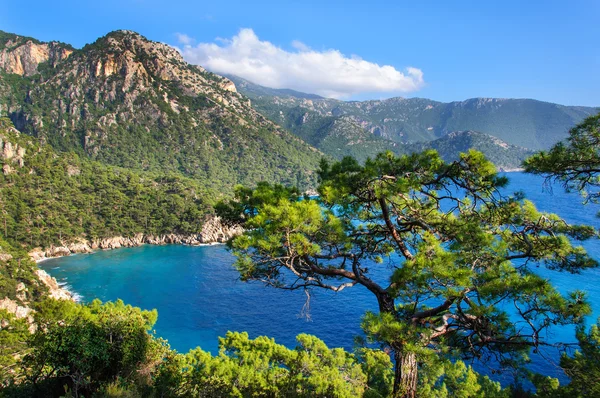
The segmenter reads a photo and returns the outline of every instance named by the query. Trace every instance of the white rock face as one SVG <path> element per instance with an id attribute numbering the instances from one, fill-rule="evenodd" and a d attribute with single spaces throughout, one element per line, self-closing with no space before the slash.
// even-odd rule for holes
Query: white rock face
<path id="1" fill-rule="evenodd" d="M 33 310 L 30 308 L 24 306 L 20 306 L 17 302 L 8 298 L 4 298 L 3 300 L 0 300 L 0 309 L 3 309 L 15 315 L 19 319 L 25 318 L 29 316 Z"/>
<path id="2" fill-rule="evenodd" d="M 20 168 L 24 166 L 24 158 L 26 154 L 26 149 L 20 146 L 9 141 L 7 138 L 0 134 L 0 159 L 4 159 L 6 162 L 3 167 L 3 173 L 6 175 L 10 174 L 15 171 L 15 166 Z"/>
<path id="3" fill-rule="evenodd" d="M 6 297 L 0 301 L 0 309 L 5 310 L 10 313 L 14 315 L 18 319 L 27 319 L 29 326 L 28 328 L 30 333 L 35 333 L 36 327 L 32 314 L 34 312 L 31 308 L 24 306 L 19 305 L 16 301 L 12 300 Z M 11 325 L 7 319 L 0 319 L 0 327 L 3 328 L 9 327 Z"/>
<path id="4" fill-rule="evenodd" d="M 50 258 L 66 256 L 79 253 L 90 253 L 99 249 L 105 250 L 126 247 L 135 247 L 145 244 L 163 245 L 166 244 L 180 244 L 195 245 L 215 243 L 224 243 L 233 237 L 242 233 L 244 229 L 239 226 L 230 226 L 224 225 L 218 217 L 212 216 L 207 216 L 204 221 L 201 233 L 188 235 L 174 234 L 158 235 L 158 236 L 139 233 L 131 237 L 127 237 L 119 236 L 94 240 L 90 241 L 80 238 L 73 242 L 64 244 L 60 246 L 51 246 L 44 249 L 40 248 L 36 248 L 29 252 L 30 258 L 37 262 Z"/>
<path id="5" fill-rule="evenodd" d="M 47 286 L 49 290 L 49 297 L 56 299 L 69 300 L 73 300 L 72 294 L 68 291 L 60 287 L 57 282 L 55 278 L 52 277 L 47 273 L 44 270 L 38 269 L 36 273 L 41 282 Z"/>

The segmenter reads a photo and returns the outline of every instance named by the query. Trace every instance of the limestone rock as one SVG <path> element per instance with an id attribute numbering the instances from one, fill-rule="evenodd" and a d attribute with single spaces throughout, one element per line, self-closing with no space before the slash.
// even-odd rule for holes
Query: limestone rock
<path id="1" fill-rule="evenodd" d="M 19 168 L 24 166 L 24 158 L 26 153 L 26 149 L 8 140 L 7 138 L 0 134 L 0 159 L 4 159 L 12 164 L 16 164 Z M 11 166 L 7 163 L 4 168 L 4 174 L 10 174 L 13 170 Z"/>
<path id="2" fill-rule="evenodd" d="M 23 282 L 21 282 L 17 284 L 16 289 L 16 298 L 22 302 L 26 302 L 27 300 L 27 296 L 28 290 Z"/>
<path id="3" fill-rule="evenodd" d="M 55 278 L 52 277 L 47 273 L 43 270 L 39 269 L 36 272 L 38 279 L 48 287 L 49 291 L 49 297 L 56 299 L 70 300 L 74 299 L 71 293 L 65 289 L 61 288 L 58 284 Z"/>
<path id="4" fill-rule="evenodd" d="M 34 334 L 36 327 L 32 314 L 34 311 L 30 308 L 26 306 L 21 306 L 15 301 L 6 297 L 2 300 L 0 300 L 0 309 L 6 310 L 8 312 L 14 314 L 17 319 L 21 319 L 26 318 L 29 325 L 29 332 Z M 3 319 L 0 324 L 1 327 L 4 328 L 9 326 L 9 320 Z"/>
<path id="5" fill-rule="evenodd" d="M 38 262 L 42 261 L 47 259 L 46 254 L 46 253 L 43 249 L 38 247 L 39 248 L 35 248 L 28 253 L 29 256 L 33 261 Z"/>
<path id="6" fill-rule="evenodd" d="M 145 235 L 142 233 L 138 233 L 130 237 L 117 236 L 89 241 L 82 238 L 76 239 L 74 242 L 62 244 L 61 246 L 51 246 L 45 249 L 36 248 L 29 252 L 30 258 L 37 262 L 42 261 L 48 258 L 66 256 L 78 253 L 90 253 L 97 249 L 107 250 L 125 247 L 135 247 L 145 244 L 161 245 L 170 244 L 178 244 L 195 245 L 215 243 L 224 243 L 233 237 L 242 233 L 244 229 L 239 226 L 225 226 L 217 216 L 207 216 L 204 220 L 202 229 L 199 233 L 186 235 L 173 233 L 162 235 Z"/>
<path id="7" fill-rule="evenodd" d="M 235 236 L 243 233 L 243 228 L 240 226 L 235 226 L 231 227 L 223 224 L 220 218 L 212 216 L 206 218 L 204 221 L 201 234 L 201 243 L 223 243 Z"/>
<path id="8" fill-rule="evenodd" d="M 73 51 L 56 42 L 46 43 L 36 43 L 29 40 L 22 44 L 9 41 L 5 49 L 0 52 L 0 68 L 7 72 L 27 76 L 35 75 L 38 71 L 38 65 L 43 62 L 50 61 L 52 66 L 57 62 L 68 57 Z"/>

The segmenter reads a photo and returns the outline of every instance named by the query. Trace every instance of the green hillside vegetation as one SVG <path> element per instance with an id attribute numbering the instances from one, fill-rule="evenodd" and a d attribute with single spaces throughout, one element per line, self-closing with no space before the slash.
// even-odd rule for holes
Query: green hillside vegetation
<path id="1" fill-rule="evenodd" d="M 473 131 L 463 131 L 450 133 L 434 140 L 411 143 L 400 143 L 379 137 L 369 132 L 362 127 L 355 118 L 348 116 L 322 116 L 318 113 L 301 107 L 295 107 L 288 110 L 286 117 L 270 115 L 274 121 L 281 124 L 308 143 L 334 158 L 340 160 L 349 155 L 362 163 L 368 158 L 374 158 L 377 154 L 388 150 L 398 154 L 418 153 L 428 149 L 434 149 L 438 151 L 443 159 L 447 161 L 457 160 L 460 153 L 475 149 L 483 153 L 501 170 L 508 170 L 520 168 L 522 162 L 534 152 L 527 149 L 506 143 L 493 136 Z"/>
<path id="2" fill-rule="evenodd" d="M 534 153 L 521 147 L 508 144 L 492 136 L 474 131 L 460 131 L 451 133 L 441 138 L 427 142 L 408 144 L 399 147 L 400 152 L 406 154 L 417 153 L 432 149 L 436 150 L 442 159 L 448 162 L 458 160 L 461 153 L 466 153 L 469 149 L 474 149 L 483 153 L 487 159 L 491 161 L 499 170 L 512 170 L 520 168 L 522 162 Z"/>
<path id="3" fill-rule="evenodd" d="M 560 140 L 566 138 L 568 130 L 585 118 L 598 112 L 598 108 L 561 105 L 528 99 L 476 98 L 458 102 L 445 103 L 419 98 L 392 98 L 384 100 L 354 101 L 342 101 L 283 90 L 276 90 L 263 87 L 234 76 L 230 76 L 241 92 L 250 98 L 256 109 L 280 125 L 286 126 L 299 112 L 298 108 L 307 112 L 313 112 L 320 116 L 351 117 L 362 127 L 370 133 L 394 142 L 411 143 L 430 141 L 444 136 L 452 132 L 469 130 L 476 131 L 496 137 L 507 143 L 533 150 L 545 149 Z"/>
<path id="4" fill-rule="evenodd" d="M 31 137 L 17 133 L 8 119 L 2 118 L 0 122 L 0 140 L 15 149 L 22 148 L 24 152 L 22 167 L 14 159 L 0 158 L 0 167 L 12 171 L 0 173 L 0 228 L 3 235 L 12 242 L 30 247 L 57 245 L 81 237 L 92 239 L 116 236 L 132 236 L 137 233 L 156 234 L 180 233 L 185 234 L 198 233 L 201 229 L 203 216 L 211 211 L 212 200 L 220 196 L 204 188 L 198 181 L 175 174 L 140 172 L 109 166 L 82 158 L 72 153 L 57 154 L 50 146 L 37 144 Z"/>
<path id="5" fill-rule="evenodd" d="M 302 108 L 297 107 L 290 110 L 286 118 L 278 121 L 273 119 L 302 139 L 324 153 L 337 159 L 341 159 L 346 156 L 351 156 L 363 163 L 368 157 L 373 157 L 378 153 L 387 150 L 399 151 L 402 145 L 373 135 L 363 129 L 353 119 L 345 117 L 320 116 L 314 112 L 309 112 Z"/>
<path id="6" fill-rule="evenodd" d="M 27 77 L 0 72 L 0 103 L 19 130 L 35 137 L 61 151 L 71 151 L 104 163 L 133 169 L 157 172 L 177 172 L 201 181 L 203 185 L 222 191 L 230 191 L 236 183 L 252 184 L 264 179 L 306 187 L 314 186 L 316 179 L 313 173 L 322 154 L 261 116 L 248 106 L 246 99 L 236 92 L 230 81 L 184 62 L 179 53 L 167 45 L 152 42 L 133 32 L 118 31 L 101 38 L 53 66 L 46 62 L 38 66 L 39 74 Z"/>

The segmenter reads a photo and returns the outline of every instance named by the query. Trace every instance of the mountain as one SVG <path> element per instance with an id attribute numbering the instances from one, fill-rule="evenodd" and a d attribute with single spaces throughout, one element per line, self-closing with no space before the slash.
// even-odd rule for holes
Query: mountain
<path id="1" fill-rule="evenodd" d="M 419 142 L 403 142 L 395 141 L 372 132 L 367 121 L 354 114 L 333 112 L 342 107 L 347 107 L 347 103 L 340 101 L 288 90 L 272 89 L 260 86 L 234 76 L 229 76 L 239 90 L 247 95 L 256 109 L 277 123 L 291 131 L 303 140 L 335 158 L 340 159 L 346 156 L 353 156 L 361 162 L 383 151 L 390 150 L 398 154 L 406 154 L 435 148 L 446 161 L 455 160 L 460 152 L 473 148 L 481 151 L 501 169 L 505 170 L 519 168 L 523 160 L 534 152 L 524 148 L 507 143 L 491 135 L 470 130 L 447 133 L 438 138 L 424 137 Z M 350 103 L 367 110 L 365 103 Z"/>
<path id="2" fill-rule="evenodd" d="M 442 137 L 432 141 L 408 144 L 399 147 L 403 153 L 410 153 L 419 152 L 430 149 L 435 149 L 445 161 L 452 161 L 457 160 L 460 153 L 466 152 L 470 149 L 475 149 L 485 154 L 488 159 L 497 166 L 500 171 L 512 171 L 521 168 L 522 161 L 534 153 L 534 152 L 521 147 L 509 144 L 493 136 L 474 131 L 456 131 L 448 134 Z"/>
<path id="3" fill-rule="evenodd" d="M 78 50 L 60 43 L 42 43 L 35 40 L 5 33 L 0 34 L 0 113 L 8 115 L 18 129 L 61 151 L 70 151 L 109 164 L 146 171 L 175 171 L 194 178 L 218 192 L 228 192 L 236 183 L 251 185 L 264 180 L 308 187 L 314 184 L 316 177 L 314 173 L 323 154 L 262 116 L 251 107 L 248 99 L 236 91 L 235 85 L 229 80 L 187 63 L 175 49 L 165 44 L 153 42 L 132 31 L 115 31 Z"/>
<path id="4" fill-rule="evenodd" d="M 58 42 L 43 43 L 33 38 L 20 36 L 0 31 L 0 70 L 15 74 L 29 76 L 34 75 L 38 73 L 37 66 L 42 63 L 47 63 L 52 67 L 56 66 L 60 61 L 67 58 L 74 50 L 70 45 Z"/>
<path id="5" fill-rule="evenodd" d="M 290 91 L 269 89 L 248 82 L 238 77 L 229 76 L 244 95 L 248 96 L 256 109 L 280 125 L 288 126 L 296 120 L 298 113 L 308 113 L 308 118 L 323 117 L 349 117 L 364 129 L 378 137 L 401 143 L 410 143 L 430 141 L 443 137 L 451 132 L 468 130 L 481 132 L 499 138 L 506 143 L 534 150 L 547 149 L 553 144 L 567 137 L 568 130 L 586 117 L 598 113 L 600 108 L 577 106 L 567 106 L 527 99 L 476 98 L 458 102 L 445 103 L 419 98 L 392 98 L 384 100 L 356 101 L 342 101 L 303 94 L 297 95 Z"/>

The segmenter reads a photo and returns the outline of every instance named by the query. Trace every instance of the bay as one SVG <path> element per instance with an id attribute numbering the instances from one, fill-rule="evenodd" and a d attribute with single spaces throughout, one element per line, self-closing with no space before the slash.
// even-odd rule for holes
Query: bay
<path id="1" fill-rule="evenodd" d="M 360 318 L 368 310 L 376 310 L 377 304 L 373 296 L 359 285 L 338 293 L 320 290 L 315 290 L 308 301 L 303 291 L 284 291 L 266 287 L 259 283 L 242 283 L 232 265 L 235 258 L 222 245 L 194 247 L 181 245 L 159 246 L 146 245 L 141 247 L 102 251 L 94 254 L 72 256 L 45 261 L 39 265 L 87 302 L 97 297 L 103 301 L 121 299 L 129 304 L 147 309 L 156 308 L 160 314 L 155 329 L 158 336 L 168 339 L 171 346 L 182 353 L 198 346 L 214 354 L 218 352 L 218 337 L 229 331 L 247 331 L 252 338 L 261 335 L 272 337 L 279 343 L 291 347 L 295 346 L 295 335 L 302 333 L 313 334 L 325 341 L 328 346 L 352 349 L 355 336 L 360 334 Z M 509 173 L 510 184 L 505 193 L 523 191 L 541 210 L 556 213 L 569 222 L 598 226 L 598 206 L 582 204 L 579 195 L 564 193 L 560 187 L 545 187 L 541 178 L 521 173 Z M 594 313 L 588 320 L 588 324 L 600 316 L 600 270 L 594 269 L 579 274 L 551 271 L 541 267 L 535 270 L 548 278 L 564 293 L 579 288 L 588 292 Z M 558 352 L 550 352 L 546 360 L 534 356 L 533 370 L 560 375 L 557 367 Z M 554 328 L 549 338 L 553 341 L 575 342 L 573 327 Z M 595 259 L 600 259 L 600 242 L 593 240 L 582 244 Z"/>

